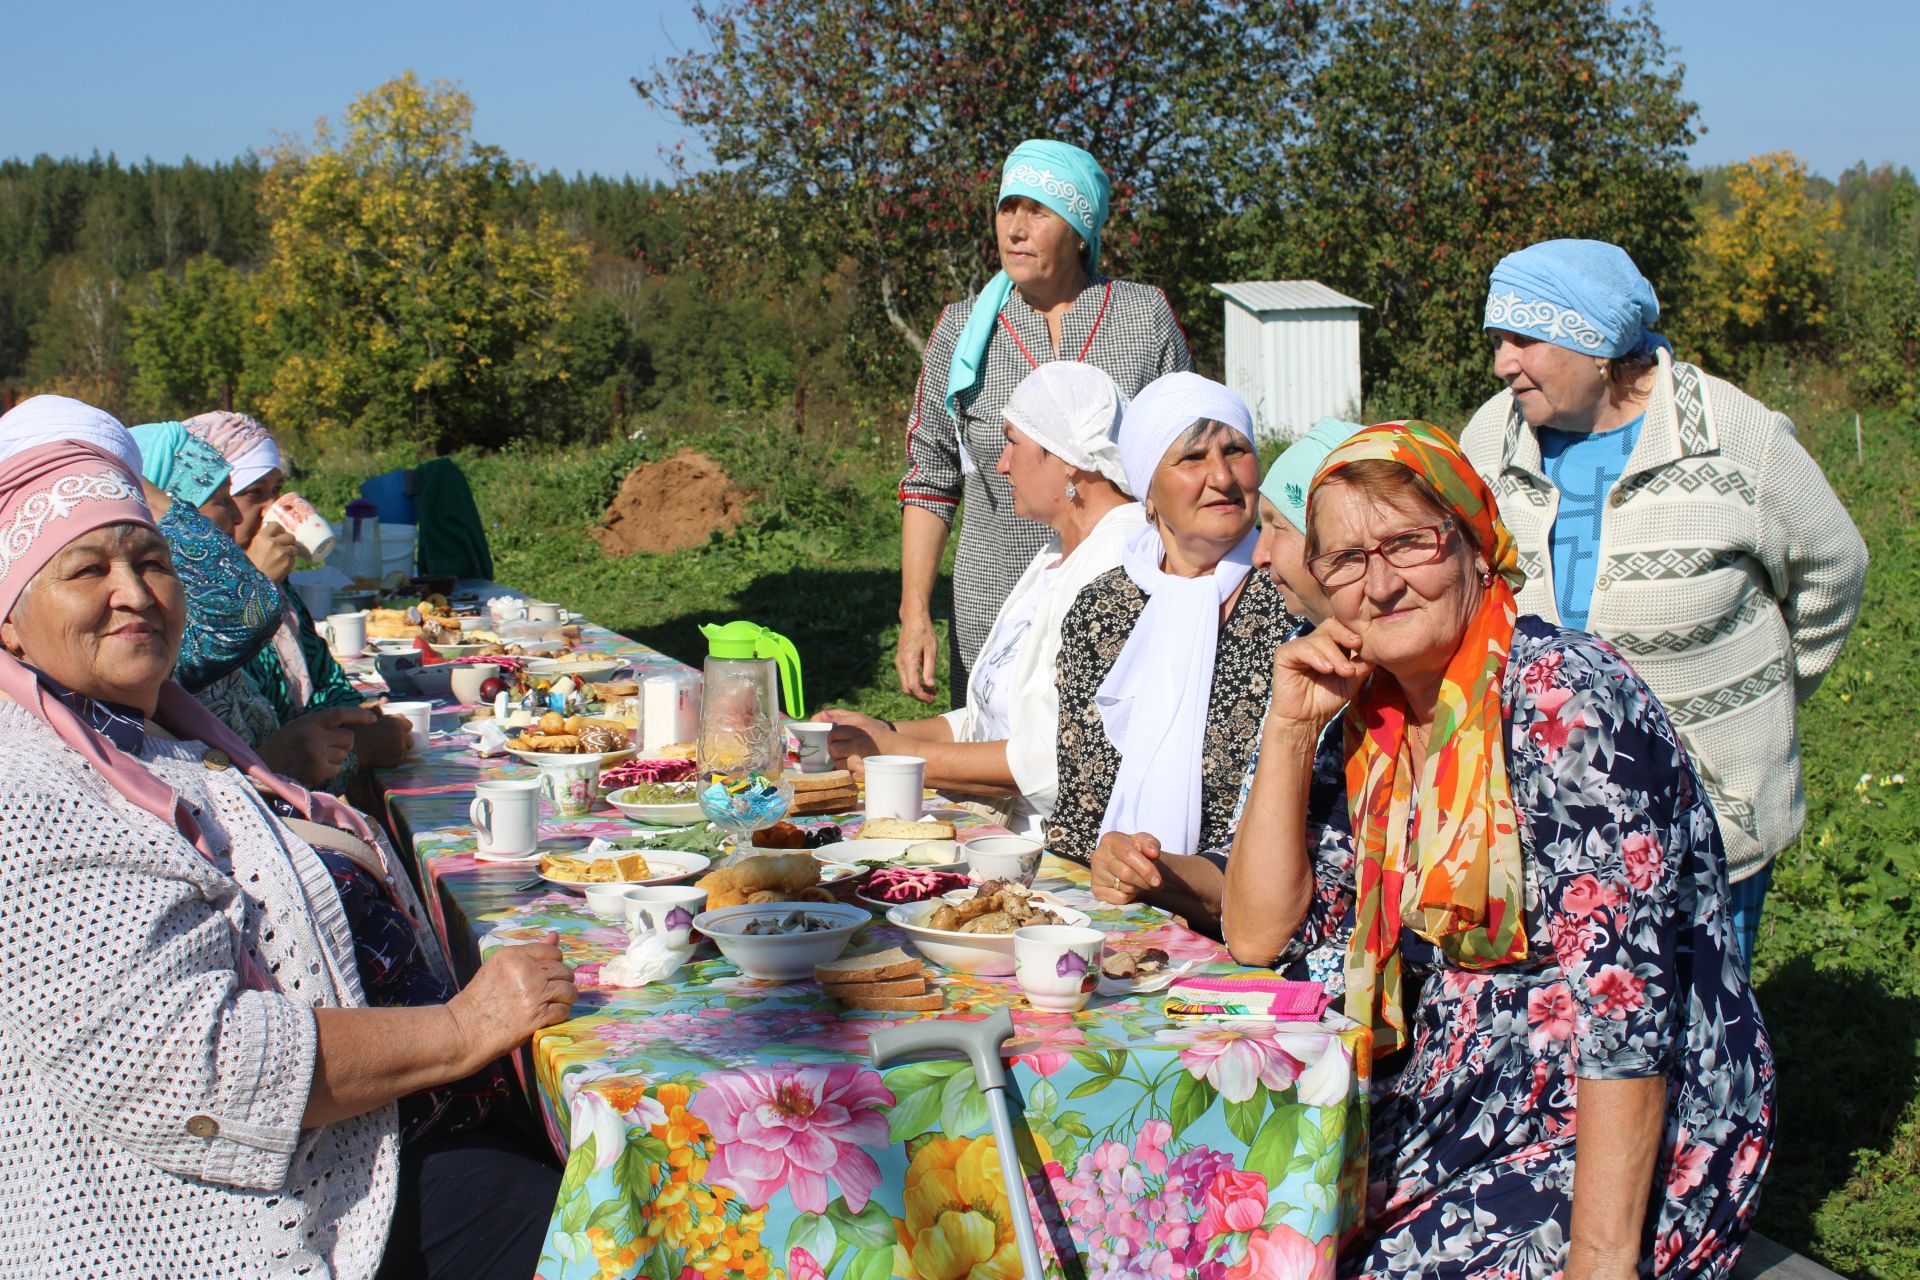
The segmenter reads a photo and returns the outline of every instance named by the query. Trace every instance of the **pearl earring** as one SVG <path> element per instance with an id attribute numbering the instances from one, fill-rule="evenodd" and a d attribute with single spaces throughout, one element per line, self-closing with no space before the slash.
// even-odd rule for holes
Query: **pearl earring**
<path id="1" fill-rule="evenodd" d="M 1066 498 L 1070 501 L 1077 500 L 1078 496 L 1077 485 L 1070 479 L 1066 482 L 1065 489 Z"/>

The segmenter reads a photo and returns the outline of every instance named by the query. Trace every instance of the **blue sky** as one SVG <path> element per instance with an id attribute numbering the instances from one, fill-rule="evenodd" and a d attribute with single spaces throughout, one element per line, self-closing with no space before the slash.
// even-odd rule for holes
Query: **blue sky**
<path id="1" fill-rule="evenodd" d="M 286 134 L 308 134 L 316 116 L 336 116 L 354 95 L 405 69 L 461 82 L 476 102 L 476 135 L 539 167 L 665 177 L 662 149 L 698 143 L 641 104 L 627 82 L 658 59 L 697 44 L 700 32 L 684 0 L 576 0 L 564 5 L 438 0 L 336 0 L 326 5 L 207 3 L 153 4 L 3 0 L 8 55 L 0 90 L 0 156 L 113 152 L 125 159 L 229 158 Z M 1768 0 L 1656 0 L 1655 13 L 1687 69 L 1688 94 L 1700 104 L 1706 130 L 1693 155 L 1707 164 L 1785 147 L 1829 177 L 1859 159 L 1920 167 L 1920 79 L 1911 62 L 1920 42 L 1920 0 L 1829 0 L 1821 5 Z"/>

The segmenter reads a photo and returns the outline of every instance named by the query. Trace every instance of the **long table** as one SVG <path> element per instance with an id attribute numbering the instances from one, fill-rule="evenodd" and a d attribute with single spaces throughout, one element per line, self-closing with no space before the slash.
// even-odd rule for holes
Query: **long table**
<path id="1" fill-rule="evenodd" d="M 539 1033 L 518 1065 L 548 1134 L 567 1165 L 538 1274 L 543 1280 L 746 1277 L 950 1280 L 1020 1274 L 1010 1213 L 1032 1213 L 1053 1276 L 1331 1277 L 1335 1247 L 1359 1220 L 1365 1181 L 1366 1032 L 1332 1012 L 1319 1024 L 1209 1024 L 1168 1020 L 1159 995 L 1101 999 L 1072 1016 L 1028 1010 L 1013 980 L 942 974 L 948 1008 L 929 1016 L 847 1012 L 812 984 L 748 980 L 706 943 L 671 981 L 628 991 L 598 985 L 599 967 L 626 946 L 625 929 L 591 915 L 581 898 L 538 882 L 529 865 L 477 861 L 466 809 L 476 780 L 532 773 L 510 758 L 481 760 L 458 738 L 437 736 L 423 756 L 377 778 L 393 833 L 415 859 L 434 923 L 463 978 L 496 946 L 556 933 L 581 991 L 572 1019 Z M 900 1017 L 977 1018 L 1011 1005 L 1018 1037 L 1007 1045 L 1028 1202 L 1015 1211 L 1002 1184 L 984 1100 L 964 1062 L 928 1060 L 875 1071 L 866 1056 L 869 1030 Z M 1037 886 L 1088 912 L 1116 949 L 1158 948 L 1207 972 L 1237 969 L 1221 946 L 1151 906 L 1115 907 L 1092 898 L 1084 869 L 1049 856 Z M 635 830 L 610 807 L 578 820 L 542 822 L 543 848 Z M 582 649 L 621 655 L 643 675 L 679 665 L 666 656 L 592 625 L 582 627 Z M 905 943 L 878 917 L 853 945 Z M 435 730 L 454 728 L 460 709 L 438 710 Z M 965 818 L 962 839 L 999 829 Z"/>

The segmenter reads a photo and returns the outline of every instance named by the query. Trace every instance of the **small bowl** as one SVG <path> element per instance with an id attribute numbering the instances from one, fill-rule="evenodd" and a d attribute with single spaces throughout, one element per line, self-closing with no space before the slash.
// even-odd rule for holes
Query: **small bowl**
<path id="1" fill-rule="evenodd" d="M 420 686 L 416 678 L 422 669 L 422 658 L 416 653 L 398 653 L 376 652 L 373 657 L 376 671 L 391 693 L 402 696 L 418 692 Z"/>
<path id="2" fill-rule="evenodd" d="M 625 916 L 627 891 L 634 886 L 624 882 L 582 884 L 581 890 L 590 911 L 604 919 L 624 922 Z"/>
<path id="3" fill-rule="evenodd" d="M 451 698 L 451 676 L 454 669 L 450 664 L 443 663 L 427 666 L 416 666 L 406 674 L 417 696 L 431 701 Z"/>
<path id="4" fill-rule="evenodd" d="M 446 660 L 474 656 L 490 646 L 483 643 L 449 643 L 432 646 L 436 653 Z"/>
<path id="5" fill-rule="evenodd" d="M 841 903 L 781 902 L 730 907 L 701 913 L 692 923 L 695 930 L 713 940 L 725 956 L 747 977 L 770 982 L 812 978 L 815 967 L 839 958 L 856 930 L 873 922 L 870 913 L 863 908 Z M 837 921 L 835 928 L 811 932 L 786 934 L 747 934 L 740 931 L 751 920 L 786 915 L 789 911 Z"/>
<path id="6" fill-rule="evenodd" d="M 979 881 L 1006 880 L 1030 887 L 1037 875 L 1045 848 L 1040 842 L 1017 836 L 982 836 L 969 841 L 961 846 L 969 873 Z"/>

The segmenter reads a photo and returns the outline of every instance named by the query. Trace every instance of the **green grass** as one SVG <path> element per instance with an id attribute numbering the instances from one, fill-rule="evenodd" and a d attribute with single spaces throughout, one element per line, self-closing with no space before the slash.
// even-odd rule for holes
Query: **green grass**
<path id="1" fill-rule="evenodd" d="M 1866 464 L 1855 461 L 1853 417 L 1800 387 L 1768 385 L 1753 390 L 1791 414 L 1866 538 L 1873 558 L 1862 615 L 1839 665 L 1801 715 L 1808 809 L 1805 839 L 1779 859 L 1754 971 L 1780 1068 L 1778 1146 L 1758 1229 L 1842 1273 L 1885 1280 L 1920 1280 L 1920 892 L 1920 597 L 1920 530 L 1914 522 L 1920 424 L 1881 413 L 1865 416 Z M 499 578 L 545 598 L 562 600 L 600 622 L 695 664 L 706 651 L 697 624 L 744 617 L 776 628 L 800 647 L 810 705 L 841 704 L 896 718 L 925 712 L 899 692 L 891 664 L 898 590 L 898 426 L 890 422 L 842 430 L 828 440 L 799 437 L 781 420 L 660 424 L 644 443 L 534 455 L 510 453 L 464 460 L 491 533 Z M 608 559 L 585 534 L 629 467 L 688 443 L 708 450 L 756 497 L 752 519 L 732 534 L 676 555 Z M 311 497 L 336 507 L 376 460 L 364 459 L 298 477 Z M 1915 779 L 1906 786 L 1880 784 L 1898 773 Z"/>

